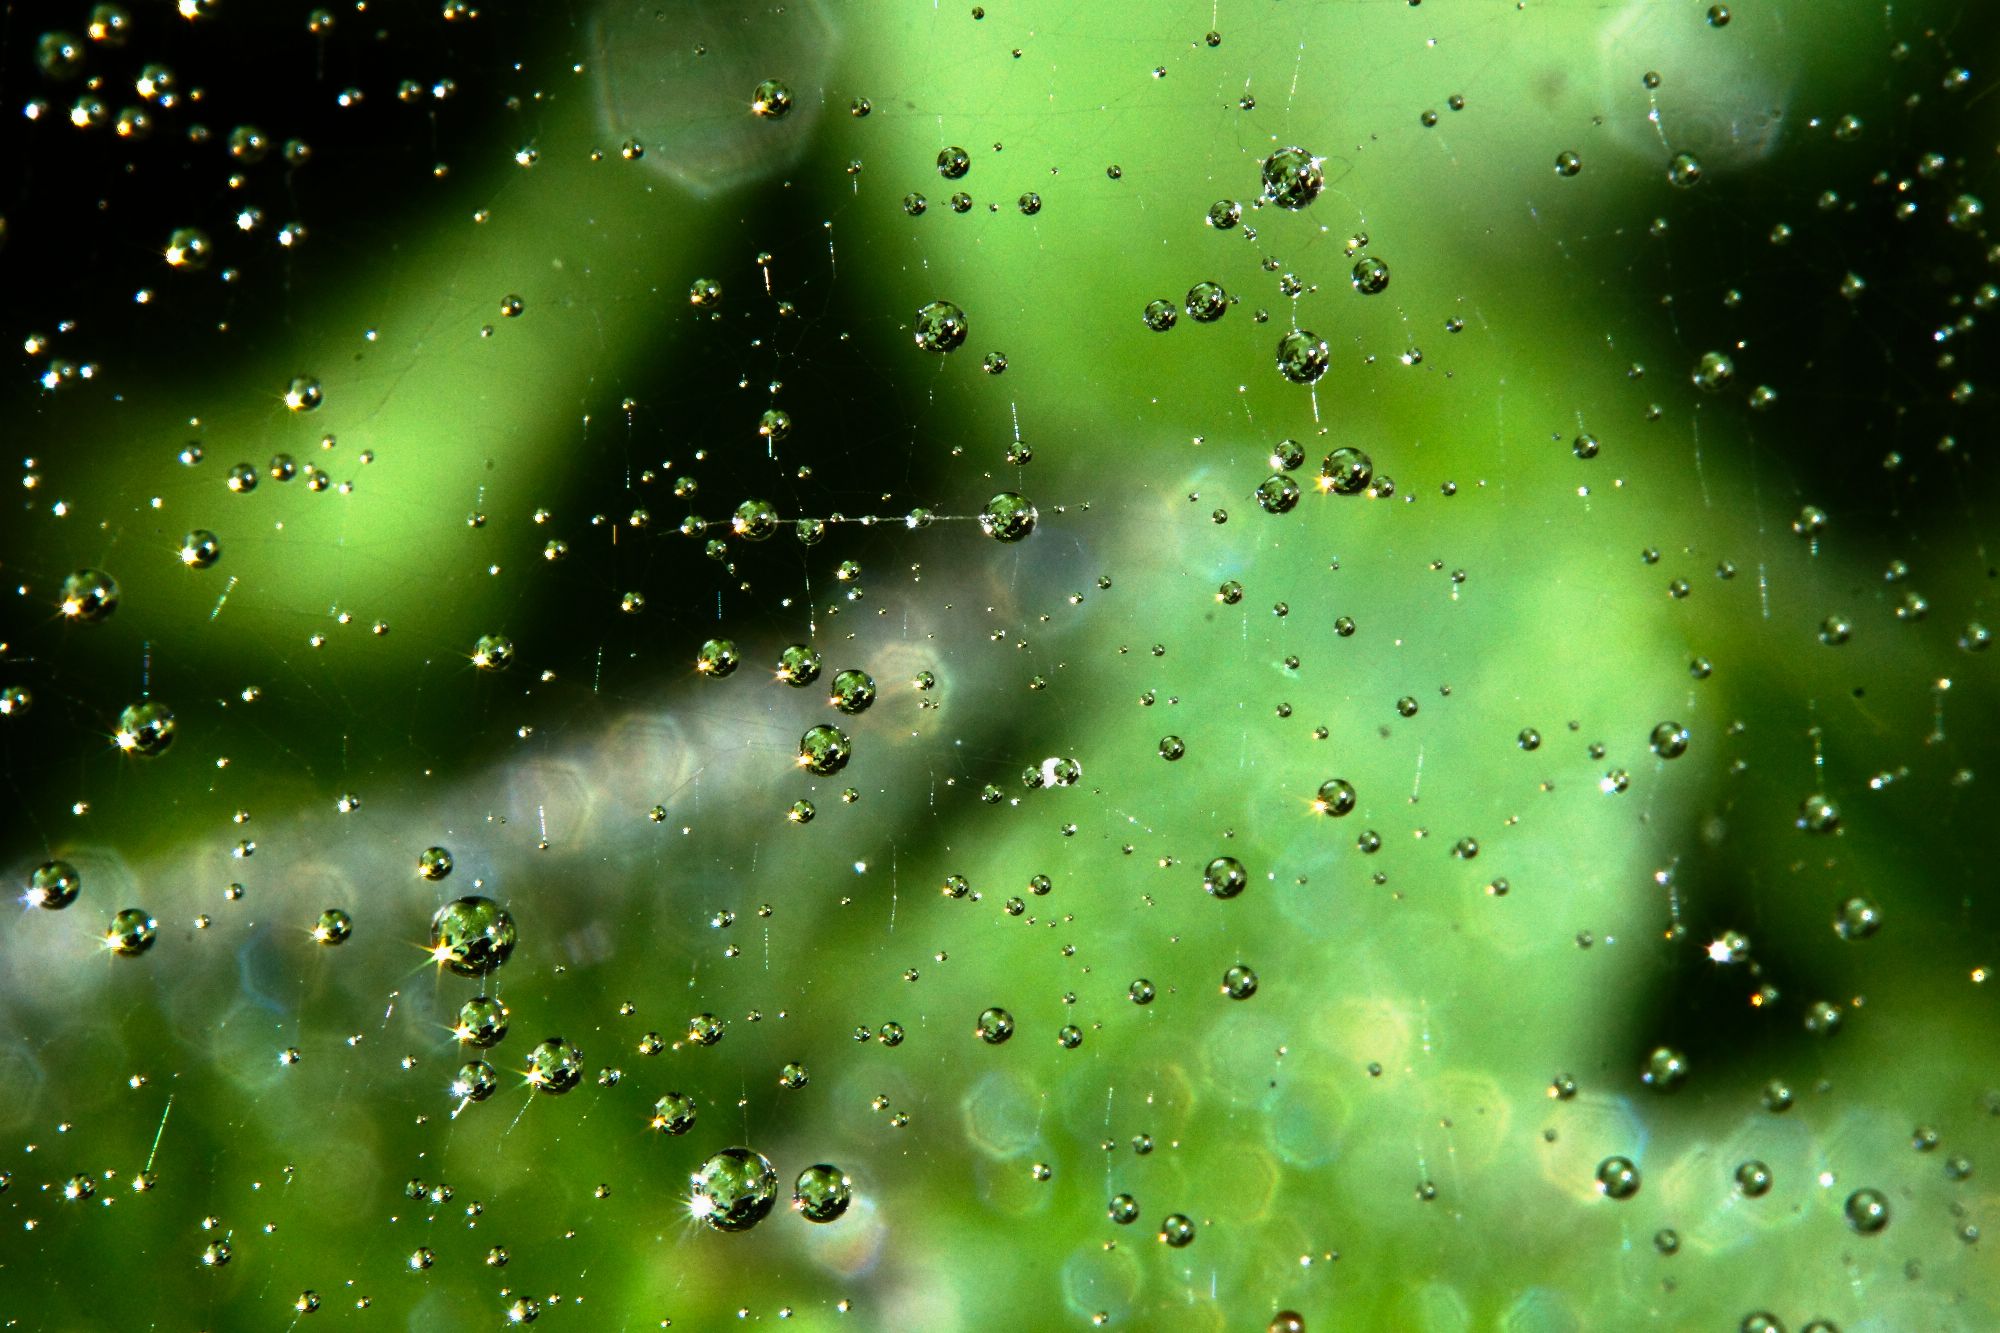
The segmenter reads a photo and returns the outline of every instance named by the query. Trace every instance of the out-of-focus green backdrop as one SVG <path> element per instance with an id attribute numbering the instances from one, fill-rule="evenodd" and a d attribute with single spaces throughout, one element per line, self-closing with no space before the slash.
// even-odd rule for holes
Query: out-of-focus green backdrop
<path id="1" fill-rule="evenodd" d="M 21 181 L 5 206 L 6 332 L 22 346 L 4 405 L 23 480 L 0 541 L 11 588 L 0 654 L 7 874 L 68 861 L 83 887 L 62 912 L 24 906 L 0 932 L 0 1316 L 23 1328 L 449 1325 L 1261 1328 L 1282 1310 L 1322 1328 L 1990 1328 L 1996 933 L 1982 795 L 1992 752 L 1988 314 L 1995 303 L 1993 21 L 1966 4 L 1843 11 L 1784 4 L 1432 4 L 595 5 L 529 12 L 466 4 L 79 6 L 8 18 Z M 483 988 L 432 960 L 431 913 L 466 893 L 504 904 L 520 943 L 485 986 L 512 1010 L 490 1101 L 457 1101 L 459 1005 Z M 737 1144 L 776 1164 L 777 1211 L 739 1235 L 691 1216 L 689 1174 Z M 821 1161 L 853 1179 L 849 1213 L 817 1227 L 787 1209 L 794 1175 Z M 558 1033 L 584 1053 L 583 1083 L 560 1097 L 528 1085 L 528 1050 Z M 175 740 L 155 759 L 119 751 L 120 710 L 146 699 L 173 708 Z M 1265 160 L 1297 146 L 1325 183 L 1297 210 L 1265 195 Z M 122 593 L 101 624 L 61 613 L 65 575 L 106 570 Z M 1034 501 L 1034 532 L 996 542 L 975 517 L 1003 491 Z M 853 761 L 821 777 L 797 763 L 802 732 L 841 726 Z M 1279 374 L 1279 339 L 1302 329 L 1328 347 L 1316 385 Z M 1373 460 L 1366 493 L 1328 494 L 1319 460 L 1342 447 Z M 139 906 L 159 927 L 140 956 L 105 948 L 111 913 Z M 842 667 L 869 671 L 880 698 L 850 716 L 826 692 Z M 923 306 L 960 307 L 964 345 L 923 350 Z M 773 678 L 790 643 L 823 655 L 810 689 Z M 699 1107 L 685 1136 L 649 1125 L 669 1090 Z M 730 526 L 757 499 L 784 520 L 763 542 Z M 204 266 L 162 258 L 180 228 L 205 234 Z M 1638 1193 L 1607 1198 L 1600 1163 L 1633 1162 Z M 1885 1229 L 1849 1224 L 1860 1189 L 1886 1199 Z M 1245 868 L 1238 896 L 1203 891 L 1220 856 Z M 735 645 L 733 675 L 696 671 L 705 640 Z M 221 543 L 212 568 L 180 558 L 193 529 Z M 505 671 L 474 663 L 482 635 L 512 642 Z M 314 941 L 325 908 L 352 917 L 345 943 Z M 1330 779 L 1353 785 L 1351 813 L 1314 807 Z M 975 1035 L 988 1007 L 1013 1016 L 1005 1044 Z"/>

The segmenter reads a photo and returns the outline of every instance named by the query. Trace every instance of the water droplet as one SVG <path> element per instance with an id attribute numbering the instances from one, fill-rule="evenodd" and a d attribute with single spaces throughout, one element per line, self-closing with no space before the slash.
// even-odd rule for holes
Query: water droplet
<path id="1" fill-rule="evenodd" d="M 800 738 L 797 764 L 817 776 L 829 776 L 844 769 L 852 756 L 852 743 L 847 733 L 832 724 L 821 724 L 808 729 Z"/>
<path id="2" fill-rule="evenodd" d="M 315 410 L 324 403 L 324 392 L 321 382 L 315 377 L 302 375 L 291 378 L 282 400 L 288 409 L 295 412 L 305 412 Z"/>
<path id="3" fill-rule="evenodd" d="M 710 1157 L 693 1176 L 689 1207 L 691 1214 L 717 1231 L 734 1232 L 750 1229 L 770 1213 L 776 1197 L 778 1179 L 772 1164 L 760 1154 L 747 1148 L 728 1147 Z"/>
<path id="4" fill-rule="evenodd" d="M 1340 447 L 1326 455 L 1321 466 L 1321 490 L 1346 495 L 1358 494 L 1366 490 L 1374 476 L 1372 458 L 1366 453 L 1354 447 Z"/>
<path id="5" fill-rule="evenodd" d="M 476 668 L 489 671 L 505 671 L 512 663 L 515 656 L 515 645 L 511 639 L 503 635 L 483 635 L 476 641 L 470 660 Z"/>
<path id="6" fill-rule="evenodd" d="M 121 595 L 120 586 L 115 578 L 100 570 L 86 568 L 72 572 L 63 579 L 58 610 L 67 619 L 88 623 L 101 623 L 118 608 Z"/>
<path id="7" fill-rule="evenodd" d="M 1642 1083 L 1658 1092 L 1670 1092 L 1678 1088 L 1686 1079 L 1688 1072 L 1688 1064 L 1685 1056 L 1679 1050 L 1663 1046 L 1655 1049 L 1649 1056 L 1641 1074 Z"/>
<path id="8" fill-rule="evenodd" d="M 1209 862 L 1204 873 L 1203 887 L 1212 896 L 1223 899 L 1233 898 L 1242 892 L 1249 882 L 1248 874 L 1241 862 L 1232 857 L 1219 856 Z"/>
<path id="9" fill-rule="evenodd" d="M 1281 514 L 1289 512 L 1296 506 L 1301 493 L 1299 485 L 1290 477 L 1282 473 L 1275 473 L 1258 486 L 1255 493 L 1258 504 L 1266 513 Z"/>
<path id="10" fill-rule="evenodd" d="M 776 508 L 768 501 L 753 498 L 742 502 L 732 516 L 731 526 L 734 534 L 745 541 L 758 542 L 766 540 L 777 532 L 780 525 L 780 519 Z"/>
<path id="11" fill-rule="evenodd" d="M 220 542 L 214 533 L 205 529 L 193 529 L 184 536 L 179 553 L 182 562 L 190 568 L 205 569 L 212 567 L 220 558 Z"/>
<path id="12" fill-rule="evenodd" d="M 1210 281 L 1202 281 L 1191 287 L 1186 297 L 1185 308 L 1189 317 L 1197 322 L 1208 323 L 1220 320 L 1226 312 L 1230 302 L 1227 294 L 1220 284 Z"/>
<path id="13" fill-rule="evenodd" d="M 963 344 L 969 332 L 969 324 L 964 311 L 958 306 L 948 301 L 931 301 L 918 309 L 915 319 L 915 343 L 921 350 L 937 353 L 949 353 Z"/>
<path id="14" fill-rule="evenodd" d="M 482 977 L 506 963 L 516 945 L 517 933 L 512 916 L 491 899 L 479 896 L 467 896 L 455 900 L 440 908 L 432 918 L 430 948 L 433 958 L 459 976 Z"/>
<path id="15" fill-rule="evenodd" d="M 501 1001 L 481 994 L 468 1000 L 460 1008 L 458 1024 L 453 1033 L 462 1044 L 484 1049 L 492 1047 L 505 1037 L 509 1027 L 510 1012 Z"/>
<path id="16" fill-rule="evenodd" d="M 1869 938 L 1879 930 L 1882 918 L 1879 906 L 1871 899 L 1861 896 L 1853 896 L 1842 902 L 1834 921 L 1834 930 L 1841 939 L 1851 941 Z"/>
<path id="17" fill-rule="evenodd" d="M 1564 177 L 1573 177 L 1580 172 L 1582 164 L 1579 155 L 1572 151 L 1565 150 L 1557 155 L 1555 162 L 1555 170 L 1558 175 Z"/>
<path id="18" fill-rule="evenodd" d="M 993 496 L 982 509 L 979 518 L 980 527 L 986 535 L 1004 543 L 1019 542 L 1034 530 L 1039 514 L 1033 503 L 1015 492 L 1002 492 Z"/>
<path id="19" fill-rule="evenodd" d="M 1277 346 L 1275 360 L 1277 368 L 1286 379 L 1298 384 L 1314 384 L 1323 376 L 1330 364 L 1329 346 L 1310 330 L 1294 329 L 1281 337 Z"/>
<path id="20" fill-rule="evenodd" d="M 51 860 L 39 866 L 30 874 L 24 899 L 28 905 L 50 910 L 61 910 L 74 902 L 81 888 L 81 878 L 74 866 L 63 860 Z"/>
<path id="21" fill-rule="evenodd" d="M 1675 722 L 1661 722 L 1651 731 L 1650 746 L 1654 753 L 1664 759 L 1674 759 L 1686 753 L 1690 738 L 1689 730 Z"/>
<path id="22" fill-rule="evenodd" d="M 559 1095 L 569 1092 L 580 1083 L 584 1075 L 583 1056 L 581 1050 L 557 1035 L 545 1039 L 530 1050 L 527 1059 L 527 1082 L 544 1094 Z"/>
<path id="23" fill-rule="evenodd" d="M 1746 1197 L 1756 1198 L 1768 1193 L 1773 1183 L 1773 1177 L 1768 1167 L 1760 1161 L 1750 1160 L 1740 1164 L 1734 1174 L 1735 1187 L 1740 1194 Z"/>
<path id="24" fill-rule="evenodd" d="M 205 232 L 194 228 L 178 228 L 171 233 L 164 251 L 165 262 L 172 268 L 193 271 L 205 268 L 210 258 L 212 244 Z"/>
<path id="25" fill-rule="evenodd" d="M 1293 146 L 1280 149 L 1265 160 L 1262 170 L 1263 196 L 1266 200 L 1288 210 L 1304 209 L 1316 199 L 1324 187 L 1325 181 L 1322 161 L 1303 148 Z"/>
<path id="26" fill-rule="evenodd" d="M 1196 1231 L 1194 1223 L 1184 1215 L 1176 1213 L 1167 1215 L 1162 1221 L 1158 1237 L 1164 1243 L 1173 1248 L 1183 1248 L 1195 1239 Z"/>
<path id="27" fill-rule="evenodd" d="M 451 872 L 454 862 L 449 851 L 441 847 L 430 847 L 420 854 L 418 861 L 418 873 L 421 878 L 434 882 L 443 879 Z"/>
<path id="28" fill-rule="evenodd" d="M 765 79 L 756 86 L 750 103 L 753 114 L 766 119 L 775 120 L 783 118 L 792 110 L 793 97 L 789 88 L 782 82 L 776 79 Z"/>
<path id="29" fill-rule="evenodd" d="M 852 715 L 864 713 L 877 698 L 876 682 L 866 671 L 856 668 L 848 668 L 837 672 L 833 679 L 829 702 L 842 713 Z"/>
<path id="30" fill-rule="evenodd" d="M 352 921 L 348 912 L 337 908 L 328 908 L 321 913 L 311 932 L 315 941 L 326 946 L 339 946 L 352 936 Z"/>
<path id="31" fill-rule="evenodd" d="M 1603 1196 L 1617 1200 L 1629 1199 L 1637 1193 L 1641 1184 L 1641 1172 L 1630 1159 L 1620 1156 L 1611 1156 L 1603 1160 L 1597 1169 L 1596 1178 L 1598 1189 Z"/>
<path id="32" fill-rule="evenodd" d="M 669 1091 L 656 1101 L 653 1115 L 649 1123 L 654 1130 L 677 1136 L 684 1135 L 694 1126 L 697 1116 L 697 1106 L 694 1099 L 679 1091 Z"/>
<path id="33" fill-rule="evenodd" d="M 1811 834 L 1828 834 L 1838 830 L 1841 822 L 1840 812 L 1836 804 L 1822 794 L 1814 794 L 1807 797 L 1800 803 L 1799 812 L 1795 820 L 1796 827 Z"/>
<path id="34" fill-rule="evenodd" d="M 1232 1000 L 1243 1000 L 1249 998 L 1256 993 L 1258 986 L 1258 978 L 1256 973 L 1246 965 L 1240 963 L 1230 967 L 1224 974 L 1221 985 L 1222 993 Z"/>
<path id="35" fill-rule="evenodd" d="M 1356 790 L 1350 782 L 1342 778 L 1334 778 L 1321 783 L 1311 804 L 1314 812 L 1333 817 L 1344 816 L 1352 811 L 1357 803 Z"/>
<path id="36" fill-rule="evenodd" d="M 138 907 L 119 910 L 113 917 L 105 935 L 106 944 L 113 952 L 125 956 L 137 956 L 151 948 L 156 938 L 157 922 L 146 912 Z"/>
<path id="37" fill-rule="evenodd" d="M 1380 294 L 1390 283 L 1390 270 L 1386 263 L 1375 257 L 1365 255 L 1354 263 L 1351 273 L 1351 283 L 1355 290 L 1364 295 Z"/>
<path id="38" fill-rule="evenodd" d="M 817 1164 L 805 1168 L 795 1180 L 792 1207 L 808 1221 L 821 1224 L 835 1222 L 848 1210 L 852 1197 L 852 1182 L 838 1167 L 828 1164 Z"/>
<path id="39" fill-rule="evenodd" d="M 1003 1008 L 993 1007 L 985 1010 L 979 1015 L 975 1030 L 978 1037 L 987 1044 L 996 1045 L 1004 1043 L 1013 1035 L 1015 1025 L 1012 1015 Z"/>
<path id="40" fill-rule="evenodd" d="M 1726 386 L 1734 376 L 1735 368 L 1732 359 L 1720 352 L 1710 351 L 1701 356 L 1691 376 L 1694 386 L 1705 392 L 1716 392 Z"/>
<path id="41" fill-rule="evenodd" d="M 159 702 L 147 701 L 128 706 L 121 713 L 113 741 L 121 751 L 151 758 L 163 754 L 173 742 L 177 730 L 173 711 Z"/>
<path id="42" fill-rule="evenodd" d="M 776 679 L 795 687 L 809 686 L 819 679 L 822 669 L 822 658 L 818 650 L 807 644 L 800 643 L 787 646 L 781 653 L 776 671 Z"/>
<path id="43" fill-rule="evenodd" d="M 484 1102 L 498 1090 L 499 1080 L 497 1072 L 490 1063 L 483 1060 L 470 1060 L 461 1065 L 449 1087 L 449 1093 L 454 1098 L 476 1102 Z"/>
<path id="44" fill-rule="evenodd" d="M 69 32 L 51 31 L 42 34 L 36 44 L 36 63 L 43 74 L 52 80 L 61 81 L 75 77 L 84 67 L 85 49 L 81 41 Z"/>
<path id="45" fill-rule="evenodd" d="M 740 664 L 740 656 L 734 641 L 726 639 L 709 639 L 703 643 L 698 653 L 695 666 L 699 674 L 719 679 L 731 675 Z"/>
<path id="46" fill-rule="evenodd" d="M 1843 1211 L 1849 1226 L 1859 1234 L 1874 1234 L 1883 1230 L 1889 1222 L 1889 1209 L 1886 1197 L 1877 1190 L 1864 1188 L 1855 1191 L 1847 1197 Z"/>

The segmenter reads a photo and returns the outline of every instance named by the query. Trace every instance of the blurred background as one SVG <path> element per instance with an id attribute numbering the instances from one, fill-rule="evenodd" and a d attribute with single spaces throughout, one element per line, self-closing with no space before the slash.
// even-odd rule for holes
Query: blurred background
<path id="1" fill-rule="evenodd" d="M 10 354 L 0 404 L 20 483 L 0 528 L 0 860 L 20 902 L 0 930 L 0 1317 L 21 1328 L 393 1326 L 1291 1329 L 1987 1329 L 2000 1322 L 1993 1245 L 2000 942 L 1984 796 L 1995 747 L 1992 406 L 1999 25 L 1977 4 L 1734 4 L 959 4 L 69 2 L 0 5 L 0 302 Z M 850 1182 L 815 1224 L 793 1183 L 818 1163 Z M 732 1185 L 705 1165 L 732 1147 L 770 1162 Z"/>

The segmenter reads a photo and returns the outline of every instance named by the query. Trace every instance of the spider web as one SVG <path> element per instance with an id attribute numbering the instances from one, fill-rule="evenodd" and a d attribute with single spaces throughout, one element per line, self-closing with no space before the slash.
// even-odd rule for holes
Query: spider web
<path id="1" fill-rule="evenodd" d="M 182 17 L 149 5 L 67 55 L 17 28 L 6 315 L 23 348 L 6 409 L 24 458 L 0 680 L 29 698 L 0 722 L 10 874 L 66 861 L 83 888 L 60 913 L 28 905 L 1 931 L 0 1314 L 25 1326 L 290 1323 L 316 1317 L 705 1327 L 729 1317 L 872 1327 L 1234 1327 L 1294 1309 L 1311 1328 L 1742 1324 L 1981 1327 L 1979 1159 L 2000 1099 L 1968 1051 L 1992 1040 L 1980 774 L 1989 747 L 1986 358 L 1972 345 L 1992 304 L 1990 24 L 1951 4 L 1831 17 L 1794 5 L 1419 6 L 1162 6 L 1115 17 L 1066 7 L 598 6 L 523 16 L 453 4 Z M 778 1212 L 745 1234 L 703 1226 L 689 1177 L 730 1145 L 775 1163 Z M 482 981 L 438 966 L 431 914 L 466 894 L 495 899 L 519 927 L 512 959 Z M 825 1161 L 854 1181 L 848 1214 L 816 1227 L 787 1210 L 794 1176 Z M 1298 145 L 1326 183 L 1296 211 L 1260 197 L 1267 157 Z M 121 709 L 148 700 L 174 709 L 167 753 L 120 753 Z M 64 620 L 64 576 L 106 570 L 122 596 L 101 624 Z M 579 1086 L 556 1096 L 530 1082 L 531 1050 L 555 1035 L 582 1054 Z M 491 1051 L 459 1042 L 460 1005 L 483 990 L 511 1012 Z M 958 305 L 970 333 L 945 355 L 915 347 L 922 306 Z M 1327 343 L 1317 383 L 1288 383 L 1273 351 L 1295 329 Z M 1034 531 L 999 543 L 979 515 L 1007 492 L 1033 501 Z M 104 923 L 131 906 L 158 923 L 150 949 L 115 956 Z M 852 762 L 819 776 L 800 763 L 814 727 L 840 727 Z M 1370 459 L 1360 494 L 1321 485 L 1320 458 L 1347 447 Z M 821 675 L 797 689 L 775 675 L 788 644 L 818 649 Z M 843 669 L 873 678 L 865 712 L 830 706 Z M 651 1127 L 670 1090 L 698 1107 L 684 1136 Z M 208 235 L 204 268 L 161 259 L 185 227 Z M 793 111 L 759 120 L 751 90 L 777 77 Z M 172 69 L 175 105 L 136 92 L 149 64 Z M 212 569 L 178 558 L 196 528 L 222 544 Z M 1608 1158 L 1634 1164 L 1638 1193 L 1606 1197 Z M 469 1060 L 491 1065 L 493 1096 L 463 1097 Z M 1229 294 L 1221 318 L 1195 319 L 1201 282 Z M 327 908 L 353 921 L 337 946 L 312 935 Z M 139 1280 L 87 1281 L 96 1254 Z"/>

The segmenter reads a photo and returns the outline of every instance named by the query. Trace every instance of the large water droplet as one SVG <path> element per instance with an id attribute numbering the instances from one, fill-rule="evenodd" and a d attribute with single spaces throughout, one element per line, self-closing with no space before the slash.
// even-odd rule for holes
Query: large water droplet
<path id="1" fill-rule="evenodd" d="M 1327 343 L 1309 330 L 1294 329 L 1281 336 L 1276 351 L 1276 367 L 1283 376 L 1294 383 L 1314 384 L 1323 376 L 1330 364 L 1330 353 Z"/>
<path id="2" fill-rule="evenodd" d="M 916 314 L 914 334 L 916 345 L 922 350 L 938 353 L 948 353 L 963 345 L 969 331 L 969 322 L 965 313 L 960 307 L 950 301 L 936 300 L 921 306 Z"/>
<path id="3" fill-rule="evenodd" d="M 1318 197 L 1325 185 L 1323 163 L 1304 148 L 1294 146 L 1281 149 L 1267 157 L 1262 168 L 1263 198 L 1289 211 L 1307 207 Z"/>
<path id="4" fill-rule="evenodd" d="M 460 976 L 482 977 L 506 963 L 516 946 L 517 934 L 512 916 L 489 897 L 469 896 L 454 900 L 438 910 L 432 919 L 430 947 L 432 957 Z"/>
<path id="5" fill-rule="evenodd" d="M 750 1229 L 770 1213 L 776 1197 L 778 1177 L 770 1161 L 750 1148 L 729 1147 L 711 1156 L 692 1177 L 693 1188 L 689 1204 L 691 1214 L 717 1231 L 734 1232 Z"/>

